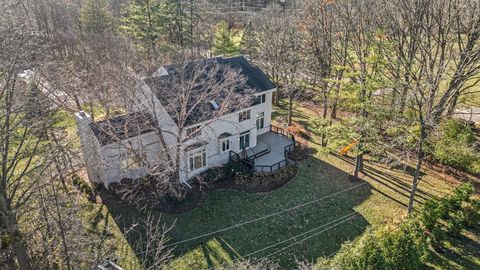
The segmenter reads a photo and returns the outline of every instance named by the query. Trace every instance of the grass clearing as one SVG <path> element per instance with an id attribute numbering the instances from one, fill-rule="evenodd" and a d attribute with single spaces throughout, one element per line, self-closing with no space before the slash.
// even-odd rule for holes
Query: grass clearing
<path id="1" fill-rule="evenodd" d="M 272 192 L 255 194 L 224 190 L 218 190 L 211 193 L 192 211 L 180 214 L 164 214 L 153 211 L 167 223 L 175 223 L 175 228 L 170 232 L 171 243 L 177 242 L 267 215 L 350 188 L 350 190 L 303 207 L 219 233 L 177 245 L 174 251 L 175 257 L 171 265 L 171 269 L 205 269 L 231 262 L 252 253 L 248 258 L 259 259 L 283 249 L 269 258 L 278 262 L 284 269 L 292 269 L 296 264 L 296 260 L 314 261 L 321 256 L 327 256 L 338 250 L 343 242 L 354 239 L 365 231 L 366 227 L 384 224 L 393 224 L 405 217 L 412 176 L 400 170 L 392 170 L 383 165 L 365 161 L 366 174 L 364 180 L 359 182 L 351 181 L 349 177 L 353 169 L 353 158 L 324 155 L 317 144 L 311 143 L 318 150 L 315 155 L 299 163 L 298 175 L 288 184 Z M 420 184 L 416 204 L 417 209 L 427 199 L 446 195 L 459 183 L 455 181 L 446 181 L 441 174 L 427 171 Z M 107 206 L 110 213 L 120 223 L 119 229 L 145 215 L 132 207 Z M 295 104 L 293 119 L 308 128 L 306 120 L 315 117 L 315 112 Z M 436 254 L 431 266 L 435 269 L 443 269 L 452 259 L 446 256 Z M 333 221 L 351 213 L 357 213 L 357 216 L 320 234 Z M 285 115 L 285 107 L 283 103 L 277 110 L 275 115 Z M 304 239 L 314 233 L 318 234 L 300 243 L 290 246 L 294 242 Z M 452 269 L 462 269 L 463 265 L 452 263 Z M 288 241 L 284 241 L 311 230 L 312 232 Z M 476 258 L 476 265 L 480 267 Z"/>

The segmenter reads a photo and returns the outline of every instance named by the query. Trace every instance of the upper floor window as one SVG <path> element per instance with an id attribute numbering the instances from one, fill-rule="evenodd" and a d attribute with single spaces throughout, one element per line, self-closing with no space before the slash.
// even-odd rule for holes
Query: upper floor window
<path id="1" fill-rule="evenodd" d="M 265 121 L 264 116 L 265 116 L 264 112 L 263 112 L 256 114 L 256 124 L 257 130 L 265 128 L 264 127 L 264 123 Z"/>
<path id="2" fill-rule="evenodd" d="M 144 153 L 136 152 L 131 151 L 133 150 L 127 150 L 129 151 L 121 156 L 120 169 L 121 172 L 125 172 L 136 169 L 141 167 L 143 163 L 145 158 L 146 158 Z"/>
<path id="3" fill-rule="evenodd" d="M 240 112 L 239 115 L 239 122 L 246 121 L 244 120 L 249 120 L 251 118 L 250 114 L 251 114 L 250 110 L 248 110 L 246 111 Z"/>
<path id="4" fill-rule="evenodd" d="M 194 126 L 196 127 L 191 127 L 186 129 L 186 136 L 187 138 L 191 138 L 199 136 L 201 133 L 200 126 Z"/>
<path id="5" fill-rule="evenodd" d="M 260 94 L 262 95 L 258 95 L 256 98 L 256 104 L 265 103 L 266 101 L 266 94 Z"/>

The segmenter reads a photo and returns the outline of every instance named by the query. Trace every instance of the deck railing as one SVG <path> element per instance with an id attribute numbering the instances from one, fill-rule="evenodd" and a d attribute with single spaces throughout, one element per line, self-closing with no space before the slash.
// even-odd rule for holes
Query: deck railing
<path id="1" fill-rule="evenodd" d="M 270 131 L 278 134 L 282 135 L 282 136 L 292 140 L 294 143 L 295 141 L 295 137 L 293 133 L 283 128 L 278 127 L 274 125 L 270 125 Z"/>
<path id="2" fill-rule="evenodd" d="M 296 162 L 289 157 L 291 152 L 295 149 L 295 138 L 294 134 L 286 130 L 276 126 L 270 124 L 270 131 L 278 134 L 293 141 L 284 147 L 284 157 L 286 158 L 274 164 L 270 165 L 255 165 L 253 162 L 256 156 L 255 154 L 252 159 L 252 157 L 248 157 L 248 159 L 242 159 L 240 155 L 233 151 L 229 151 L 229 159 L 236 162 L 240 162 L 241 161 L 246 162 L 253 167 L 254 172 L 261 173 L 271 173 L 276 171 L 290 164 L 295 164 Z"/>

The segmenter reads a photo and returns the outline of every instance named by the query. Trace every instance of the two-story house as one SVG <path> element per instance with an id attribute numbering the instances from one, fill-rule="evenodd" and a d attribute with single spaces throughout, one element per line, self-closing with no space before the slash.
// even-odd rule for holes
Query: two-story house
<path id="1" fill-rule="evenodd" d="M 167 88 L 161 83 L 169 80 L 180 64 L 175 64 L 162 67 L 150 77 L 142 80 L 135 99 L 136 112 L 93 123 L 84 111 L 76 114 L 83 151 L 90 180 L 107 185 L 113 182 L 117 182 L 124 178 L 135 178 L 142 177 L 149 172 L 144 163 L 137 162 L 139 149 L 143 158 L 150 164 L 161 164 L 166 162 L 166 150 L 170 153 L 179 153 L 180 181 L 186 182 L 194 176 L 212 167 L 220 166 L 228 162 L 232 155 L 252 156 L 259 170 L 266 171 L 278 168 L 288 163 L 284 149 L 292 143 L 290 139 L 273 132 L 271 127 L 272 99 L 276 87 L 261 70 L 242 56 L 227 58 L 219 57 L 195 61 L 205 66 L 219 64 L 235 70 L 245 78 L 245 84 L 249 89 L 248 95 L 253 95 L 251 104 L 228 111 L 213 118 L 213 113 L 219 106 L 213 97 L 207 106 L 201 108 L 192 119 L 179 119 L 178 110 L 172 107 L 168 99 L 177 97 L 178 92 L 174 84 Z M 179 126 L 183 126 L 182 140 L 179 148 Z"/>

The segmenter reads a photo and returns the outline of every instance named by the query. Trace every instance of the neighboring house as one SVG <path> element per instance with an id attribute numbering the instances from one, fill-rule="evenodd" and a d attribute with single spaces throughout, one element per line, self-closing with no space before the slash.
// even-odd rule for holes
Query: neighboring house
<path id="1" fill-rule="evenodd" d="M 250 89 L 254 89 L 255 101 L 251 106 L 230 111 L 215 118 L 211 116 L 218 105 L 213 101 L 193 114 L 197 116 L 187 120 L 184 131 L 189 137 L 180 144 L 180 181 L 186 182 L 194 176 L 210 168 L 223 165 L 233 156 L 247 155 L 252 158 L 260 171 L 271 171 L 289 163 L 285 156 L 285 149 L 293 143 L 288 137 L 271 132 L 272 95 L 276 87 L 259 68 L 249 63 L 242 55 L 238 57 L 226 58 L 219 57 L 201 60 L 205 65 L 216 62 L 234 69 L 246 78 L 246 83 Z M 117 182 L 124 178 L 137 178 L 149 173 L 139 159 L 145 159 L 150 164 L 165 164 L 167 151 L 177 152 L 175 147 L 178 137 L 178 120 L 174 110 L 166 104 L 169 94 L 175 93 L 175 85 L 170 89 L 169 93 L 162 92 L 158 86 L 163 81 L 167 81 L 176 64 L 160 68 L 151 78 L 142 79 L 135 103 L 136 112 L 93 123 L 90 116 L 83 111 L 76 114 L 81 142 L 89 176 L 92 181 L 108 186 L 111 182 Z M 163 134 L 164 144 L 161 143 L 159 133 Z M 168 151 L 161 146 L 166 144 Z"/>

